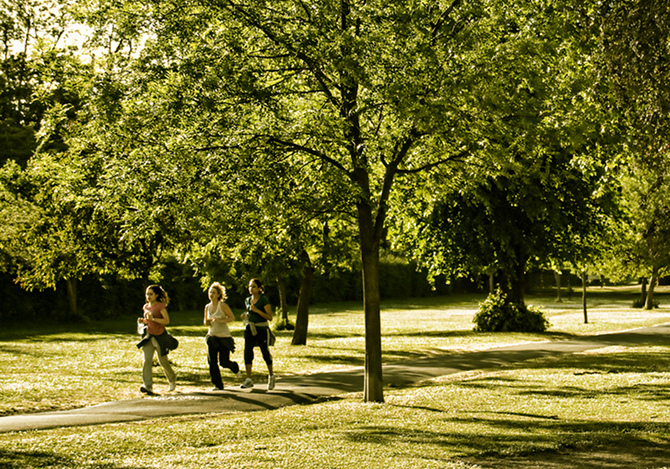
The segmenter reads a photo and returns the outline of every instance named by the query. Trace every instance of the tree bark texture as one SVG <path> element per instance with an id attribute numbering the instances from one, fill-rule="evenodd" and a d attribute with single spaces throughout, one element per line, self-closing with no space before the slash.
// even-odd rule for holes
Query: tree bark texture
<path id="1" fill-rule="evenodd" d="M 309 261 L 304 266 L 302 271 L 303 275 L 299 295 L 296 317 L 296 322 L 291 345 L 306 345 L 308 331 L 309 311 L 309 307 L 313 285 L 314 273 L 314 268 Z"/>
<path id="2" fill-rule="evenodd" d="M 365 363 L 364 402 L 384 402 L 383 391 L 381 332 L 379 279 L 379 243 L 375 233 L 371 210 L 366 204 L 360 204 L 358 209 L 359 215 L 358 219 L 359 223 L 363 277 L 363 292 L 365 316 Z"/>

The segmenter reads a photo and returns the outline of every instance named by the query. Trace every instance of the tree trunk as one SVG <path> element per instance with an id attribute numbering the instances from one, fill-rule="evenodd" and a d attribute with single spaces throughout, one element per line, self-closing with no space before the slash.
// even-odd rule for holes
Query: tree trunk
<path id="1" fill-rule="evenodd" d="M 306 345 L 308 329 L 309 311 L 309 307 L 313 285 L 314 269 L 307 255 L 307 261 L 304 265 L 296 315 L 296 322 L 291 345 Z"/>
<path id="2" fill-rule="evenodd" d="M 654 306 L 654 295 L 655 287 L 658 282 L 658 275 L 659 269 L 653 268 L 652 275 L 649 281 L 649 286 L 647 294 L 645 299 L 644 308 L 646 310 L 652 310 Z"/>
<path id="3" fill-rule="evenodd" d="M 363 292 L 365 319 L 365 363 L 364 402 L 384 402 L 383 389 L 380 306 L 379 279 L 379 243 L 375 235 L 371 211 L 368 205 L 360 203 L 358 213 L 362 262 Z"/>
<path id="4" fill-rule="evenodd" d="M 640 279 L 641 289 L 641 293 L 640 304 L 645 305 L 646 305 L 647 293 L 647 280 L 649 280 L 645 277 L 641 277 Z"/>
<path id="5" fill-rule="evenodd" d="M 282 322 L 286 325 L 288 322 L 288 307 L 286 297 L 286 287 L 283 278 L 278 276 L 276 279 L 279 296 Z"/>
<path id="6" fill-rule="evenodd" d="M 70 315 L 73 317 L 78 317 L 77 296 L 77 278 L 68 278 L 66 281 L 68 302 L 69 304 Z"/>
<path id="7" fill-rule="evenodd" d="M 565 275 L 566 275 L 566 283 L 568 298 L 570 301 L 572 298 L 572 290 L 570 278 L 571 278 L 570 271 L 568 270 Z M 587 281 L 588 283 L 588 279 L 587 277 Z"/>
<path id="8" fill-rule="evenodd" d="M 582 301 L 584 320 L 584 324 L 588 324 L 587 300 L 587 292 L 588 276 L 586 271 L 582 271 L 581 277 L 582 283 Z"/>
<path id="9" fill-rule="evenodd" d="M 363 288 L 365 319 L 365 336 L 366 340 L 365 365 L 364 402 L 384 402 L 383 387 L 381 332 L 379 282 L 379 256 L 378 252 L 363 252 Z"/>
<path id="10" fill-rule="evenodd" d="M 562 273 L 560 272 L 554 272 L 556 285 L 556 290 L 557 294 L 556 301 L 558 303 L 562 302 L 562 292 L 561 283 Z"/>
<path id="11" fill-rule="evenodd" d="M 525 304 L 524 296 L 525 284 L 525 270 L 526 260 L 519 255 L 516 264 L 513 269 L 510 269 L 509 274 L 509 294 L 508 299 L 512 302 L 520 304 Z"/>

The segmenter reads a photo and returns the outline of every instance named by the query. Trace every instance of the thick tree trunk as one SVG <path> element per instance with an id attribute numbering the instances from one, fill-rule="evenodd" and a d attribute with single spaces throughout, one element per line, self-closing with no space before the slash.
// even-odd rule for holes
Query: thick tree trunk
<path id="1" fill-rule="evenodd" d="M 645 299 L 644 308 L 646 310 L 652 310 L 654 306 L 654 295 L 655 287 L 658 282 L 658 275 L 659 269 L 654 268 L 651 277 L 649 281 L 648 291 Z"/>
<path id="2" fill-rule="evenodd" d="M 508 299 L 513 302 L 521 304 L 525 304 L 524 294 L 525 292 L 525 269 L 526 261 L 519 256 L 517 260 L 517 264 L 514 269 L 514 271 L 510 271 L 509 276 L 509 282 L 510 286 Z"/>
<path id="3" fill-rule="evenodd" d="M 383 385 L 382 362 L 380 306 L 379 285 L 379 252 L 374 252 L 363 253 L 363 284 L 365 319 L 365 336 L 366 340 L 365 367 L 364 398 L 365 402 L 384 402 Z"/>
<path id="4" fill-rule="evenodd" d="M 363 290 L 365 321 L 365 363 L 364 402 L 384 402 L 383 387 L 380 308 L 379 277 L 379 243 L 375 235 L 371 212 L 366 204 L 359 207 L 359 224 L 363 274 Z"/>
<path id="5" fill-rule="evenodd" d="M 313 285 L 314 269 L 311 262 L 306 262 L 303 268 L 303 273 L 298 302 L 296 317 L 296 323 L 291 345 L 306 345 L 308 331 L 309 311 L 309 307 Z"/>
<path id="6" fill-rule="evenodd" d="M 641 291 L 640 304 L 645 305 L 646 305 L 647 293 L 647 286 L 648 280 L 646 277 L 642 277 L 641 279 L 640 277 Z"/>
<path id="7" fill-rule="evenodd" d="M 582 287 L 582 301 L 584 320 L 584 324 L 588 324 L 587 300 L 587 293 L 588 275 L 584 270 L 581 275 Z"/>

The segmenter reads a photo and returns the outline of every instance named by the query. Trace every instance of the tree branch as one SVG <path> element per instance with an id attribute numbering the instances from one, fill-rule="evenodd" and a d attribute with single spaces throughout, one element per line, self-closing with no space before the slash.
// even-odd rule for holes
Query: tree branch
<path id="1" fill-rule="evenodd" d="M 265 36 L 277 45 L 285 48 L 293 56 L 305 64 L 307 68 L 320 85 L 322 91 L 334 106 L 339 107 L 340 103 L 330 90 L 330 83 L 333 87 L 337 87 L 318 66 L 314 62 L 309 56 L 300 50 L 295 48 L 293 44 L 288 41 L 282 40 L 280 37 L 267 23 L 259 21 L 254 17 L 240 5 L 232 1 L 226 1 L 230 8 L 242 15 L 250 25 L 263 32 Z"/>
<path id="2" fill-rule="evenodd" d="M 276 137 L 269 137 L 268 142 L 276 143 L 285 147 L 301 152 L 315 156 L 327 163 L 342 171 L 350 178 L 352 177 L 352 173 L 344 167 L 341 163 L 334 159 L 319 151 L 306 146 L 287 141 L 282 140 Z"/>
<path id="3" fill-rule="evenodd" d="M 441 160 L 426 164 L 420 167 L 412 169 L 398 169 L 397 172 L 399 174 L 411 174 L 420 172 L 428 170 L 446 163 L 455 161 L 460 159 L 466 156 L 470 153 L 470 150 L 463 150 L 456 154 L 448 156 L 448 157 Z"/>
<path id="4" fill-rule="evenodd" d="M 454 0 L 441 14 L 437 21 L 433 26 L 430 36 L 432 42 L 436 39 L 440 29 L 441 29 L 444 24 L 449 16 L 459 4 L 460 4 L 461 0 Z"/>
<path id="5" fill-rule="evenodd" d="M 394 156 L 389 164 L 384 163 L 386 167 L 386 171 L 383 182 L 382 191 L 380 195 L 378 208 L 375 220 L 374 233 L 375 239 L 381 239 L 387 211 L 387 204 L 395 175 L 399 173 L 398 166 L 406 156 L 412 146 L 421 135 L 413 128 L 404 140 L 401 145 L 397 142 L 394 151 Z"/>

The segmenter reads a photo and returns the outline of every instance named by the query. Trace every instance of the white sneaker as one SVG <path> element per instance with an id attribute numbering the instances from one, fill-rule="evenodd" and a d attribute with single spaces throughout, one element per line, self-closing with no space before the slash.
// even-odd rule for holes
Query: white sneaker
<path id="1" fill-rule="evenodd" d="M 239 371 L 235 374 L 235 376 L 237 379 L 241 379 L 242 377 L 242 375 L 241 370 Z"/>
<path id="2" fill-rule="evenodd" d="M 275 376 L 273 375 L 269 375 L 268 378 L 268 382 L 267 389 L 269 390 L 273 390 L 275 387 Z"/>
<path id="3" fill-rule="evenodd" d="M 250 379 L 252 378 L 247 378 L 241 386 L 241 388 L 253 388 L 254 385 L 252 380 Z"/>
<path id="4" fill-rule="evenodd" d="M 175 390 L 176 388 L 176 381 L 174 382 L 169 383 L 168 391 L 171 392 Z"/>

